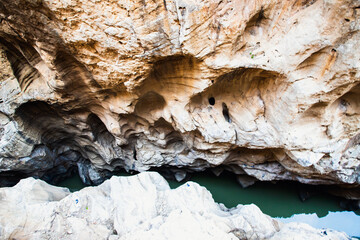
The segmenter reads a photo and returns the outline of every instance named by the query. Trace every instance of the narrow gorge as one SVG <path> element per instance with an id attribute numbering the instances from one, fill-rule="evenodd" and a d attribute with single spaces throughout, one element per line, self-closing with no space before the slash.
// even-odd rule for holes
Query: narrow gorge
<path id="1" fill-rule="evenodd" d="M 298 236 L 302 239 L 349 239 L 347 235 L 336 231 L 325 232 L 300 224 L 283 224 L 265 215 L 254 205 L 241 205 L 230 209 L 216 203 L 205 189 L 193 182 L 185 183 L 195 174 L 206 171 L 218 176 L 224 172 L 234 174 L 243 187 L 259 182 L 291 181 L 312 186 L 321 185 L 324 191 L 360 207 L 360 53 L 360 0 L 354 0 L 146 0 L 11 0 L 0 0 L 0 188 L 0 239 L 178 239 L 190 239 L 187 231 L 198 231 L 193 239 L 287 239 Z M 75 193 L 53 186 L 77 173 L 84 184 L 99 187 L 87 188 Z M 185 182 L 182 186 L 172 190 L 158 173 L 146 171 L 156 171 L 170 179 Z M 129 177 L 111 177 L 120 171 L 141 174 Z M 45 223 L 41 224 L 30 212 L 38 211 Z M 24 213 L 29 221 L 21 222 Z"/>

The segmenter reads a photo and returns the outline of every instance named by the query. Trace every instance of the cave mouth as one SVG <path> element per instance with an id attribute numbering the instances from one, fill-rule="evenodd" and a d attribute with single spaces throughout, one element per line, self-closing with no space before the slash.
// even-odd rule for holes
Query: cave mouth
<path id="1" fill-rule="evenodd" d="M 30 177 L 43 180 L 52 185 L 59 186 L 58 184 L 63 181 L 65 181 L 69 179 L 73 179 L 74 177 L 79 176 L 78 171 L 76 164 L 68 162 L 69 163 L 62 164 L 55 166 L 51 169 L 48 169 L 34 173 L 35 172 L 25 170 L 9 171 L 4 171 L 0 172 L 0 187 L 12 187 L 16 185 L 20 180 Z M 82 182 L 81 188 L 88 186 L 90 186 Z"/>

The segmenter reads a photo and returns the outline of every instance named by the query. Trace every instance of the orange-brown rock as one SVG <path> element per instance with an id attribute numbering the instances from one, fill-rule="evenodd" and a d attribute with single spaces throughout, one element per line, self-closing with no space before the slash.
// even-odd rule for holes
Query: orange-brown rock
<path id="1" fill-rule="evenodd" d="M 182 178 L 184 169 L 198 171 L 208 168 L 226 169 L 262 180 L 295 180 L 308 183 L 345 184 L 358 185 L 360 181 L 360 114 L 360 61 L 357 51 L 360 47 L 360 2 L 352 0 L 288 0 L 225 1 L 203 0 L 102 1 L 68 0 L 18 0 L 0 2 L 0 42 L 1 46 L 0 105 L 0 175 L 38 175 L 46 179 L 60 176 L 72 167 L 77 166 L 85 182 L 100 182 L 108 172 L 120 168 L 141 171 L 154 167 L 167 167 Z"/>

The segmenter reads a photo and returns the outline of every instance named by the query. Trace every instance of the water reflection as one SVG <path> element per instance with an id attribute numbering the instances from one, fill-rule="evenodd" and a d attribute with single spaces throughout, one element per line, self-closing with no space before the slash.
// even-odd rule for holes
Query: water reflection
<path id="1" fill-rule="evenodd" d="M 360 216 L 355 214 L 354 212 L 346 211 L 337 212 L 330 212 L 324 217 L 318 217 L 316 213 L 310 214 L 295 214 L 288 218 L 276 218 L 280 221 L 285 223 L 294 222 L 303 222 L 308 224 L 316 228 L 329 228 L 340 231 L 346 232 L 350 236 L 360 238 Z"/>
<path id="2" fill-rule="evenodd" d="M 307 213 L 315 213 L 321 217 L 327 215 L 329 211 L 339 211 L 344 210 L 339 207 L 339 198 L 330 195 L 325 193 L 320 193 L 303 202 L 299 199 L 298 190 L 301 185 L 294 182 L 279 182 L 275 183 L 265 182 L 259 182 L 247 188 L 241 188 L 237 181 L 235 175 L 227 172 L 217 177 L 210 173 L 206 172 L 194 174 L 190 180 L 196 182 L 205 187 L 210 191 L 215 201 L 223 204 L 229 208 L 237 206 L 239 204 L 248 204 L 255 203 L 264 213 L 274 217 L 289 217 L 294 214 Z M 175 181 L 168 181 L 171 187 L 175 188 L 183 184 Z"/>

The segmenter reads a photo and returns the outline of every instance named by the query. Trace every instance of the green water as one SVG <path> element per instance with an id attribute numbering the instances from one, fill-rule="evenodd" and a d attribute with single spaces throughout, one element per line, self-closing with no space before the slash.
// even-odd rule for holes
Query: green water
<path id="1" fill-rule="evenodd" d="M 72 192 L 78 191 L 85 187 L 87 187 L 81 180 L 80 176 L 78 175 L 74 175 L 58 183 L 57 186 L 61 187 L 65 187 L 69 189 Z"/>
<path id="2" fill-rule="evenodd" d="M 222 203 L 228 208 L 237 206 L 239 204 L 249 204 L 254 203 L 265 213 L 273 217 L 288 217 L 298 213 L 315 213 L 320 217 L 327 215 L 329 211 L 340 211 L 344 210 L 339 207 L 339 199 L 335 197 L 325 194 L 318 194 L 303 202 L 298 197 L 297 187 L 295 183 L 285 182 L 274 183 L 266 182 L 259 182 L 247 188 L 242 188 L 236 180 L 234 175 L 226 174 L 219 177 L 215 177 L 208 174 L 198 173 L 191 178 L 191 180 L 205 187 L 211 192 L 213 197 L 216 202 Z M 174 188 L 182 184 L 174 181 L 169 181 L 170 186 Z"/>
<path id="3" fill-rule="evenodd" d="M 339 206 L 339 199 L 333 196 L 323 193 L 318 194 L 303 202 L 298 198 L 297 186 L 295 183 L 287 182 L 272 183 L 268 182 L 259 182 L 247 188 L 242 188 L 236 181 L 235 175 L 231 174 L 222 174 L 219 178 L 208 172 L 203 173 L 197 173 L 192 176 L 190 180 L 196 182 L 205 187 L 211 192 L 213 197 L 216 202 L 222 203 L 229 208 L 237 206 L 239 204 L 249 204 L 254 203 L 265 213 L 273 217 L 289 217 L 294 214 L 305 213 L 315 213 L 320 217 L 327 215 L 329 211 L 344 211 Z M 58 186 L 68 187 L 72 192 L 79 190 L 85 186 L 81 181 L 80 177 L 77 175 L 60 182 Z M 175 188 L 183 184 L 185 182 L 180 182 L 168 180 L 170 187 Z M 117 174 L 123 176 L 130 176 L 125 171 Z"/>

